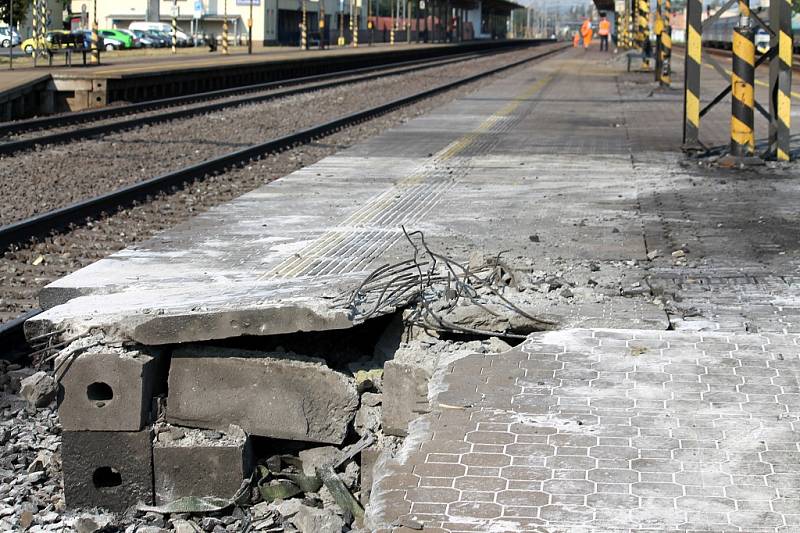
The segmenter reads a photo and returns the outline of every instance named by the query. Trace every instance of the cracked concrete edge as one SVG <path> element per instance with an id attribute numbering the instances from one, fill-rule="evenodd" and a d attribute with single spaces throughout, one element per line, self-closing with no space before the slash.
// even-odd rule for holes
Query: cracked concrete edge
<path id="1" fill-rule="evenodd" d="M 273 335 L 306 331 L 317 331 L 347 329 L 355 325 L 346 309 L 329 307 L 325 302 L 312 299 L 280 302 L 263 305 L 254 304 L 237 309 L 206 311 L 185 310 L 167 311 L 160 313 L 102 313 L 101 306 L 96 297 L 82 297 L 71 301 L 66 304 L 46 311 L 26 321 L 25 326 L 26 337 L 31 338 L 62 329 L 72 337 L 88 335 L 101 330 L 108 341 L 133 341 L 143 345 L 157 345 L 207 341 L 251 335 Z M 90 298 L 95 309 L 88 309 L 82 313 L 74 313 L 68 308 L 74 305 L 80 305 L 85 298 Z"/>

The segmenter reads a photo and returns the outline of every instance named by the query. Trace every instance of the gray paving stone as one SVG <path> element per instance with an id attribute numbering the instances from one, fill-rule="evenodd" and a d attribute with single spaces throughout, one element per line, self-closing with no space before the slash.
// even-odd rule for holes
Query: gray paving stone
<path id="1" fill-rule="evenodd" d="M 444 531 L 463 531 L 447 525 L 468 522 L 485 532 L 502 517 L 503 528 L 522 532 L 534 518 L 544 530 L 602 532 L 648 529 L 662 531 L 786 531 L 800 511 L 800 454 L 796 414 L 784 420 L 760 409 L 727 409 L 727 402 L 744 407 L 753 402 L 729 383 L 712 383 L 690 400 L 666 401 L 660 406 L 625 403 L 617 406 L 586 404 L 584 417 L 591 422 L 579 424 L 569 413 L 577 394 L 592 398 L 596 386 L 598 397 L 623 397 L 654 385 L 651 371 L 639 371 L 640 365 L 684 372 L 687 365 L 703 376 L 711 369 L 722 374 L 743 368 L 716 364 L 730 356 L 733 339 L 724 333 L 675 334 L 677 341 L 689 342 L 698 349 L 689 354 L 674 352 L 654 354 L 658 361 L 635 360 L 625 376 L 628 386 L 600 383 L 587 372 L 582 380 L 551 381 L 539 392 L 557 400 L 547 412 L 532 414 L 499 406 L 473 392 L 472 405 L 458 416 L 462 441 L 474 447 L 486 439 L 503 447 L 502 452 L 489 454 L 470 451 L 457 455 L 467 470 L 466 476 L 451 463 L 432 463 L 429 458 L 454 457 L 437 451 L 437 425 L 448 424 L 448 439 L 457 438 L 448 420 L 450 409 L 435 412 L 425 436 L 427 453 L 418 457 L 428 463 L 414 465 L 415 472 L 428 468 L 454 479 L 446 512 L 410 515 Z M 593 358 L 597 345 L 591 340 L 609 335 L 655 347 L 669 345 L 673 332 L 573 330 L 534 335 L 508 355 L 526 354 L 531 363 L 569 345 L 583 344 L 587 359 L 571 358 L 577 369 L 632 357 L 624 345 Z M 407 492 L 395 505 L 369 520 L 391 520 L 406 513 L 409 504 L 430 503 L 435 497 L 416 498 L 420 478 L 400 475 Z M 756 361 L 766 341 L 757 335 L 736 337 L 738 361 Z M 784 359 L 769 360 L 778 378 L 793 375 L 800 348 L 785 349 Z M 473 372 L 469 357 L 453 363 L 444 385 L 457 386 L 463 373 Z M 397 491 L 391 473 L 377 484 L 375 491 Z M 509 465 L 494 468 L 487 466 L 476 476 L 472 464 Z M 521 405 L 534 400 L 525 392 L 514 395 Z M 619 426 L 635 430 L 629 436 L 618 436 Z M 489 376 L 506 368 L 502 363 L 486 371 Z M 528 374 L 514 378 L 520 385 L 531 379 Z M 415 462 L 418 454 L 412 451 L 407 461 Z M 528 444 L 519 441 L 527 436 L 536 440 Z M 626 416 L 608 416 L 617 410 Z M 494 494 L 492 502 L 484 496 Z"/>

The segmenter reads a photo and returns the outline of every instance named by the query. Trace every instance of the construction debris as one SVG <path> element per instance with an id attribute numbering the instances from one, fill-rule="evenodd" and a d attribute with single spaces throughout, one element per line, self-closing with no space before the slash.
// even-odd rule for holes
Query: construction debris
<path id="1" fill-rule="evenodd" d="M 49 405 L 56 397 L 57 387 L 54 379 L 42 370 L 32 375 L 23 379 L 21 382 L 20 393 L 32 408 L 39 408 Z"/>

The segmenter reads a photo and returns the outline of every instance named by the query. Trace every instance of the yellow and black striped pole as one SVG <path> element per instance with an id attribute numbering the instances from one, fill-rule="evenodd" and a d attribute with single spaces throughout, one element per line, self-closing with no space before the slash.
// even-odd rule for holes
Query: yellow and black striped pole
<path id="1" fill-rule="evenodd" d="M 660 37 L 661 66 L 659 82 L 662 87 L 669 87 L 671 84 L 671 52 L 672 48 L 671 31 L 671 0 L 664 0 L 663 6 L 664 10 L 662 17 L 664 24 Z"/>
<path id="2" fill-rule="evenodd" d="M 227 5 L 227 0 L 224 0 L 224 17 L 223 21 L 222 42 L 222 51 L 223 55 L 229 55 L 228 28 Z"/>
<path id="3" fill-rule="evenodd" d="M 351 35 L 351 44 L 353 41 L 353 37 L 352 39 L 353 34 L 354 24 L 354 0 L 350 0 L 349 5 L 349 12 L 350 16 L 349 19 L 349 27 Z"/>
<path id="4" fill-rule="evenodd" d="M 173 0 L 173 8 L 171 22 L 172 33 L 171 34 L 171 50 L 173 54 L 177 54 L 177 23 L 176 0 Z"/>
<path id="5" fill-rule="evenodd" d="M 702 57 L 702 20 L 703 4 L 702 0 L 687 0 L 687 24 L 684 87 L 684 121 L 683 142 L 685 147 L 692 148 L 699 146 L 700 112 L 700 88 Z"/>
<path id="6" fill-rule="evenodd" d="M 638 24 L 639 36 L 642 53 L 642 69 L 650 69 L 650 62 L 647 53 L 650 46 L 649 23 L 649 0 L 639 0 L 638 5 Z"/>
<path id="7" fill-rule="evenodd" d="M 40 36 L 38 28 L 38 0 L 33 0 L 32 5 L 31 25 L 32 29 L 32 35 L 34 43 L 33 45 L 32 56 L 34 59 L 34 67 L 36 64 L 35 60 L 37 56 L 40 45 Z"/>
<path id="8" fill-rule="evenodd" d="M 318 22 L 319 36 L 319 46 L 321 50 L 325 50 L 325 27 L 326 29 L 325 19 L 324 0 L 319 0 L 319 18 Z"/>
<path id="9" fill-rule="evenodd" d="M 98 29 L 97 10 L 97 0 L 94 0 L 93 11 L 92 31 L 91 40 L 91 64 L 99 64 L 100 60 L 99 41 Z"/>
<path id="10" fill-rule="evenodd" d="M 631 50 L 634 46 L 634 41 L 632 27 L 633 16 L 630 5 L 628 5 L 627 10 L 625 23 L 626 39 L 626 47 Z"/>
<path id="11" fill-rule="evenodd" d="M 397 21 L 395 17 L 395 10 L 393 5 L 391 5 L 391 16 L 390 39 L 390 45 L 394 45 L 395 41 L 395 34 L 397 26 Z"/>
<path id="12" fill-rule="evenodd" d="M 732 111 L 731 124 L 731 140 L 730 145 L 731 155 L 738 157 L 748 157 L 753 155 L 755 149 L 754 126 L 754 92 L 755 62 L 755 48 L 753 40 L 754 32 L 750 24 L 749 0 L 739 0 L 740 19 L 739 25 L 734 28 L 732 45 L 733 57 L 733 71 L 731 77 Z"/>
<path id="13" fill-rule="evenodd" d="M 307 49 L 307 11 L 306 0 L 302 0 L 302 13 L 301 26 L 300 47 L 303 51 Z"/>
<path id="14" fill-rule="evenodd" d="M 40 24 L 40 33 L 43 40 L 43 46 L 42 51 L 44 52 L 46 47 L 46 43 L 44 41 L 48 27 L 47 18 L 47 7 L 46 0 L 40 0 L 39 12 Z"/>
<path id="15" fill-rule="evenodd" d="M 661 35 L 664 25 L 662 16 L 663 10 L 663 0 L 657 0 L 656 10 L 654 23 L 655 45 L 655 50 L 654 57 L 655 61 L 654 76 L 654 81 L 659 83 L 662 65 L 661 44 Z"/>
<path id="16" fill-rule="evenodd" d="M 792 30 L 791 26 L 792 8 L 791 0 L 773 0 L 779 2 L 778 45 L 778 64 L 776 101 L 776 156 L 778 160 L 786 161 L 790 160 L 790 127 L 793 45 Z"/>
<path id="17" fill-rule="evenodd" d="M 47 30 L 48 26 L 47 21 L 47 6 L 45 0 L 39 0 L 39 29 L 41 44 L 40 53 L 42 57 L 45 57 L 47 50 L 48 46 L 46 38 Z"/>
<path id="18" fill-rule="evenodd" d="M 354 11 L 353 20 L 353 34 L 352 32 L 353 37 L 352 46 L 357 49 L 358 45 L 359 23 L 359 6 L 357 0 L 353 0 Z"/>

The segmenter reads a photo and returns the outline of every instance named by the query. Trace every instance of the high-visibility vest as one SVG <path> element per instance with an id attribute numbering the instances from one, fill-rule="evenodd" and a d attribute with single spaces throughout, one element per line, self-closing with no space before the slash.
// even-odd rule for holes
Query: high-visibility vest
<path id="1" fill-rule="evenodd" d="M 591 30 L 591 23 L 587 20 L 585 20 L 582 25 L 580 31 L 580 32 L 582 36 L 586 36 Z"/>
<path id="2" fill-rule="evenodd" d="M 598 34 L 601 36 L 608 36 L 610 32 L 610 22 L 607 20 L 601 20 L 599 23 Z"/>

